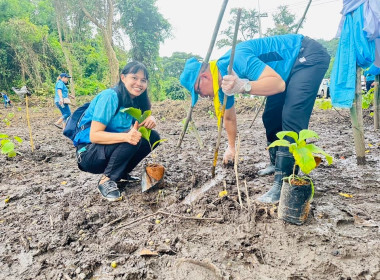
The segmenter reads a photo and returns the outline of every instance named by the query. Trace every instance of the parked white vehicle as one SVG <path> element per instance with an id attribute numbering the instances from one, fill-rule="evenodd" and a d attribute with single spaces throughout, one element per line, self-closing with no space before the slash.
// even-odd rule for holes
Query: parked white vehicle
<path id="1" fill-rule="evenodd" d="M 329 79 L 323 79 L 320 85 L 318 92 L 317 97 L 322 98 L 329 98 L 330 96 L 329 83 Z"/>

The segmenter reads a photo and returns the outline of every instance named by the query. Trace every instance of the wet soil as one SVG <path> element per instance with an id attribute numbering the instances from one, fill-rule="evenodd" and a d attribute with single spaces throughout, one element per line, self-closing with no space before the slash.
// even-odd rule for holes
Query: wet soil
<path id="1" fill-rule="evenodd" d="M 155 159 L 150 156 L 133 171 L 132 175 L 141 176 L 144 164 L 154 161 L 166 166 L 164 181 L 157 187 L 142 194 L 140 183 L 120 183 L 124 198 L 118 202 L 109 202 L 101 198 L 96 186 L 100 176 L 82 172 L 77 168 L 74 147 L 52 123 L 59 117 L 59 112 L 49 103 L 37 108 L 38 100 L 31 100 L 30 119 L 35 149 L 32 153 L 24 105 L 18 104 L 11 109 L 0 108 L 1 120 L 14 113 L 9 126 L 2 121 L 0 125 L 1 132 L 22 137 L 24 141 L 17 149 L 20 154 L 10 160 L 0 154 L 0 279 L 163 279 L 167 280 L 266 279 L 380 279 L 380 194 L 380 132 L 373 129 L 373 121 L 368 112 L 364 112 L 364 125 L 366 148 L 366 165 L 357 165 L 349 110 L 314 110 L 309 127 L 321 136 L 316 144 L 324 149 L 334 157 L 334 163 L 329 167 L 325 160 L 311 173 L 315 186 L 315 195 L 307 222 L 301 226 L 292 225 L 277 219 L 277 205 L 262 205 L 254 200 L 270 188 L 274 176 L 258 177 L 257 171 L 268 164 L 265 134 L 260 116 L 249 129 L 259 102 L 254 99 L 238 99 L 237 104 L 240 145 L 237 177 L 233 168 L 225 169 L 218 162 L 215 179 L 211 179 L 211 169 L 217 135 L 217 128 L 210 101 L 203 100 L 196 106 L 193 117 L 203 144 L 201 149 L 193 132 L 186 134 L 180 149 L 177 145 L 188 103 L 169 101 L 154 104 L 153 111 L 159 122 L 157 129 L 163 138 L 169 139 L 157 148 Z M 225 150 L 225 134 L 223 131 L 219 158 Z M 221 198 L 218 193 L 226 189 L 228 194 Z M 116 269 L 111 266 L 112 261 L 117 263 Z"/>

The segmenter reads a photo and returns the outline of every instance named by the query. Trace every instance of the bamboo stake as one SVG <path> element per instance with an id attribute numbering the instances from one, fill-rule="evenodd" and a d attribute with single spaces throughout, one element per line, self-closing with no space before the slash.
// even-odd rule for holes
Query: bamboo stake
<path id="1" fill-rule="evenodd" d="M 28 102 L 28 96 L 26 93 L 25 97 L 26 103 L 26 112 L 27 122 L 29 130 L 30 139 L 31 149 L 33 153 L 34 151 L 34 146 L 32 134 L 32 130 L 31 128 L 29 115 Z"/>
<path id="2" fill-rule="evenodd" d="M 222 110 L 221 119 L 219 123 L 218 132 L 218 136 L 215 150 L 213 163 L 212 170 L 212 178 L 216 177 L 215 176 L 215 170 L 217 162 L 219 146 L 220 146 L 221 134 L 222 132 L 224 115 L 227 101 L 227 96 L 228 95 L 224 94 Z M 229 65 L 228 70 L 228 74 L 230 75 L 232 74 L 233 64 L 234 58 L 238 31 L 241 14 L 241 8 L 239 8 L 237 14 L 237 18 L 235 26 L 234 35 L 233 39 Z"/>
<path id="3" fill-rule="evenodd" d="M 379 125 L 380 119 L 380 92 L 379 88 L 380 88 L 379 82 L 380 78 L 380 75 L 376 75 L 375 81 L 376 83 L 374 90 L 374 129 L 377 130 L 380 128 L 380 123 Z"/>
<path id="4" fill-rule="evenodd" d="M 251 128 L 255 121 L 257 117 L 264 105 L 266 101 L 266 98 L 268 97 L 264 97 L 261 104 L 259 108 L 257 109 L 256 114 L 251 123 L 249 127 L 250 128 Z"/>
<path id="5" fill-rule="evenodd" d="M 229 0 L 225 0 L 222 4 L 221 10 L 220 10 L 216 25 L 215 26 L 212 38 L 209 47 L 208 51 L 202 65 L 201 72 L 203 67 L 207 66 L 214 46 L 219 29 L 222 20 L 228 1 Z M 188 127 L 189 122 L 191 118 L 194 106 L 191 105 L 190 109 L 187 116 L 179 141 L 177 145 L 177 149 L 178 148 L 180 147 L 185 134 Z"/>
<path id="6" fill-rule="evenodd" d="M 237 144 L 235 156 L 234 169 L 236 177 L 236 182 L 238 193 L 239 202 L 241 209 L 243 208 L 243 204 L 242 202 L 240 189 L 239 184 L 238 170 L 237 169 L 239 157 L 240 143 L 240 139 L 238 134 L 238 142 Z"/>
<path id="7" fill-rule="evenodd" d="M 357 65 L 356 74 L 356 88 L 355 97 L 354 101 L 350 110 L 351 120 L 353 131 L 354 140 L 356 153 L 357 165 L 363 165 L 366 163 L 365 154 L 364 134 L 363 127 L 362 101 L 361 77 L 361 68 Z"/>

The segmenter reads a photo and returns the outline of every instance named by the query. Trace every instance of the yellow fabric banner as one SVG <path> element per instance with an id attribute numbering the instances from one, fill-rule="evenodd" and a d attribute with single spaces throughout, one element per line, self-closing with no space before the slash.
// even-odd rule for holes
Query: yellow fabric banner
<path id="1" fill-rule="evenodd" d="M 218 81 L 219 77 L 219 73 L 218 68 L 216 64 L 217 61 L 215 60 L 209 62 L 210 66 L 210 69 L 213 80 L 214 98 L 213 102 L 214 102 L 215 113 L 217 117 L 218 123 L 218 130 L 220 127 L 221 118 L 223 117 L 223 114 L 221 106 L 222 106 L 220 101 L 219 98 L 218 92 L 219 90 L 219 85 Z"/>

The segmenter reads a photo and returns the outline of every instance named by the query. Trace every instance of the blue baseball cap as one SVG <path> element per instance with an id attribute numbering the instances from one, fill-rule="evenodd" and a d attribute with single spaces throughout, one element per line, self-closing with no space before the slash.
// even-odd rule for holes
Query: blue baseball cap
<path id="1" fill-rule="evenodd" d="M 60 75 L 61 79 L 63 77 L 71 78 L 71 76 L 66 73 L 61 73 Z"/>
<path id="2" fill-rule="evenodd" d="M 199 75 L 202 64 L 202 63 L 198 61 L 194 56 L 186 61 L 184 69 L 181 75 L 180 76 L 180 82 L 184 87 L 190 91 L 192 100 L 192 107 L 195 105 L 198 99 L 198 95 L 195 91 L 194 87 L 197 79 Z"/>

